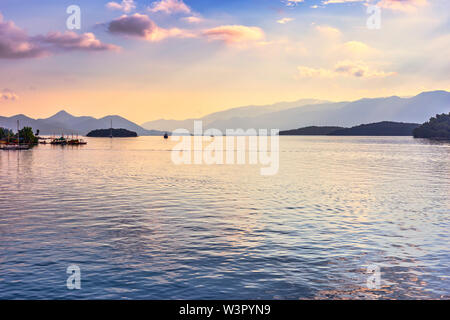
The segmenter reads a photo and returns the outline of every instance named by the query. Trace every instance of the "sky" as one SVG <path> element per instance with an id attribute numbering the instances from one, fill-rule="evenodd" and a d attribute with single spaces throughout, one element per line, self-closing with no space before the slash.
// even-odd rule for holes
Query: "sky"
<path id="1" fill-rule="evenodd" d="M 156 119 L 182 119 L 199 117 L 214 112 L 244 105 L 259 105 L 310 98 L 334 101 L 348 101 L 363 98 L 391 96 L 412 96 L 423 91 L 450 90 L 450 2 L 446 0 L 231 0 L 217 1 L 195 0 L 67 0 L 1 0 L 0 5 L 0 116 L 23 114 L 37 118 L 47 117 L 63 109 L 75 115 L 103 116 L 117 114 L 139 124 Z M 76 26 L 77 20 L 66 10 L 73 4 L 80 9 L 80 29 L 68 29 L 67 20 Z"/>

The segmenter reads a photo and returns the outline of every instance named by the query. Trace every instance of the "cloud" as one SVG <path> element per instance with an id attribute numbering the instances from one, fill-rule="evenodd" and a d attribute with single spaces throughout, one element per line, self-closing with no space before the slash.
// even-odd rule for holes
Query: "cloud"
<path id="1" fill-rule="evenodd" d="M 137 13 L 129 16 L 124 15 L 112 21 L 108 25 L 108 30 L 110 33 L 131 36 L 154 42 L 162 40 L 171 37 L 179 37 L 184 38 L 191 37 L 195 37 L 195 35 L 186 30 L 176 28 L 166 29 L 158 27 L 148 16 Z"/>
<path id="2" fill-rule="evenodd" d="M 309 52 L 304 43 L 300 42 L 294 42 L 287 40 L 280 40 L 276 45 L 282 47 L 284 52 L 290 55 L 293 55 L 297 57 L 302 56 L 306 56 Z"/>
<path id="3" fill-rule="evenodd" d="M 12 91 L 8 89 L 2 89 L 4 90 L 0 90 L 0 100 L 7 101 L 14 101 L 18 99 L 19 98 L 17 94 L 16 94 Z"/>
<path id="4" fill-rule="evenodd" d="M 365 63 L 361 61 L 357 61 L 345 60 L 346 61 L 341 61 L 336 64 L 333 69 L 315 68 L 304 66 L 298 66 L 298 77 L 303 78 L 333 78 L 341 76 L 353 77 L 360 78 L 383 78 L 397 74 L 394 72 L 387 72 L 375 70 L 371 68 Z"/>
<path id="5" fill-rule="evenodd" d="M 289 6 L 294 6 L 298 4 L 299 3 L 304 2 L 304 0 L 285 0 L 286 5 Z"/>
<path id="6" fill-rule="evenodd" d="M 395 11 L 411 12 L 415 12 L 420 7 L 426 6 L 428 4 L 428 0 L 382 0 L 378 1 L 372 0 L 327 0 L 323 2 L 323 5 L 334 4 L 352 3 L 361 2 L 365 2 L 366 4 L 371 3 L 379 7 Z"/>
<path id="7" fill-rule="evenodd" d="M 334 71 L 339 74 L 357 77 L 371 78 L 380 77 L 384 77 L 391 76 L 395 74 L 395 72 L 388 72 L 373 70 L 363 62 L 359 61 L 352 61 L 346 60 L 348 61 L 343 61 L 336 63 Z"/>
<path id="8" fill-rule="evenodd" d="M 147 16 L 136 13 L 136 14 L 130 16 L 124 15 L 119 18 L 115 19 L 109 23 L 108 27 L 108 31 L 112 33 L 117 33 L 145 38 L 149 38 L 152 34 L 156 32 L 157 27 L 155 23 Z"/>
<path id="9" fill-rule="evenodd" d="M 277 23 L 282 24 L 286 24 L 294 20 L 295 19 L 291 18 L 286 17 L 278 20 L 277 19 Z"/>
<path id="10" fill-rule="evenodd" d="M 324 25 L 317 25 L 315 28 L 321 35 L 326 37 L 335 39 L 340 38 L 342 34 L 340 30 L 336 28 Z"/>
<path id="11" fill-rule="evenodd" d="M 181 19 L 189 23 L 195 24 L 204 22 L 205 20 L 204 18 L 197 16 L 188 16 L 190 17 L 185 17 Z"/>
<path id="12" fill-rule="evenodd" d="M 26 32 L 19 28 L 11 21 L 3 21 L 3 17 L 0 13 L 0 58 L 7 59 L 37 58 L 40 57 L 45 56 L 49 54 L 46 50 L 40 47 L 39 44 L 33 42 Z"/>
<path id="13" fill-rule="evenodd" d="M 308 39 L 312 50 L 314 48 L 316 58 L 320 57 L 327 60 L 331 57 L 334 57 L 335 61 L 350 59 L 365 59 L 368 57 L 376 57 L 380 55 L 380 51 L 370 46 L 364 42 L 353 40 L 347 41 L 346 36 L 342 31 L 332 26 L 324 25 L 313 25 L 316 34 L 313 33 Z"/>
<path id="14" fill-rule="evenodd" d="M 258 42 L 264 40 L 265 36 L 264 31 L 258 27 L 251 27 L 239 25 L 225 25 L 205 30 L 201 34 L 210 40 L 215 40 L 222 41 L 228 44 L 233 44 L 254 42 Z"/>
<path id="15" fill-rule="evenodd" d="M 366 44 L 362 42 L 358 41 L 349 41 L 347 42 L 346 42 L 339 48 L 341 52 L 348 56 L 361 56 L 370 54 L 378 52 L 376 50 L 370 47 Z"/>
<path id="16" fill-rule="evenodd" d="M 116 45 L 105 44 L 98 40 L 93 33 L 76 34 L 75 32 L 67 32 L 63 33 L 57 32 L 51 32 L 46 35 L 29 36 L 26 32 L 16 26 L 13 22 L 9 21 L 4 22 L 0 13 L 0 58 L 9 59 L 37 58 L 50 55 L 55 52 L 63 50 L 66 51 L 78 50 L 87 51 L 106 51 L 120 49 Z"/>
<path id="17" fill-rule="evenodd" d="M 327 0 L 323 2 L 324 5 L 331 4 L 349 3 L 360 2 L 366 2 L 369 0 Z"/>
<path id="18" fill-rule="evenodd" d="M 317 78 L 315 77 L 324 78 L 330 78 L 333 76 L 333 72 L 330 70 L 325 69 L 321 68 L 313 68 L 305 66 L 298 66 L 297 68 L 298 72 L 298 76 L 302 78 Z"/>
<path id="19" fill-rule="evenodd" d="M 154 13 L 159 12 L 163 12 L 167 14 L 178 13 L 184 13 L 188 14 L 191 13 L 191 9 L 182 1 L 184 0 L 161 0 L 152 3 L 151 7 L 148 8 L 149 11 Z"/>
<path id="20" fill-rule="evenodd" d="M 382 8 L 388 9 L 396 11 L 411 12 L 416 12 L 419 7 L 423 7 L 427 5 L 429 5 L 428 4 L 427 0 L 380 0 L 376 5 Z"/>
<path id="21" fill-rule="evenodd" d="M 110 33 L 134 37 L 153 42 L 161 41 L 167 38 L 202 38 L 213 41 L 222 41 L 228 44 L 236 44 L 261 43 L 265 36 L 263 30 L 257 27 L 251 27 L 239 25 L 225 25 L 199 31 L 192 31 L 184 29 L 175 28 L 167 29 L 161 28 L 146 15 L 136 13 L 132 15 L 124 15 L 112 21 L 108 24 L 108 30 Z"/>
<path id="22" fill-rule="evenodd" d="M 114 51 L 119 49 L 119 47 L 114 45 L 109 44 L 105 44 L 98 40 L 93 33 L 89 33 L 79 34 L 72 32 L 68 31 L 64 33 L 58 32 L 51 32 L 44 36 L 38 36 L 33 39 L 38 41 L 43 45 L 50 45 L 54 49 L 68 50 L 95 51 Z"/>
<path id="23" fill-rule="evenodd" d="M 134 0 L 122 0 L 122 2 L 121 3 L 115 2 L 110 2 L 106 4 L 106 7 L 109 9 L 116 10 L 120 10 L 127 13 L 135 9 L 136 7 Z"/>

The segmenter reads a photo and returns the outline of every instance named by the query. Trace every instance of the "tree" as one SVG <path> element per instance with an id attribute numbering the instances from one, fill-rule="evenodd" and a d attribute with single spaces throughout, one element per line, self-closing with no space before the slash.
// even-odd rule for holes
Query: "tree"
<path id="1" fill-rule="evenodd" d="M 441 114 L 431 118 L 428 122 L 426 122 L 419 127 L 414 130 L 413 134 L 415 138 L 431 138 L 450 139 L 450 113 L 448 114 Z"/>
<path id="2" fill-rule="evenodd" d="M 20 138 L 24 143 L 31 144 L 35 144 L 39 141 L 38 140 L 33 133 L 33 131 L 31 127 L 25 127 L 19 131 Z"/>
<path id="3" fill-rule="evenodd" d="M 7 136 L 12 137 L 14 136 L 14 133 L 9 129 L 4 128 L 0 127 L 0 139 L 6 139 L 9 137 Z"/>

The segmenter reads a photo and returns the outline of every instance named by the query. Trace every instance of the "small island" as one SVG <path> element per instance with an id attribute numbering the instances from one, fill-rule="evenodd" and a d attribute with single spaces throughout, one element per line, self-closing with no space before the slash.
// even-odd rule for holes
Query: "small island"
<path id="1" fill-rule="evenodd" d="M 338 130 L 331 133 L 328 135 L 339 136 L 413 136 L 413 130 L 420 125 L 416 123 L 407 123 L 387 121 L 383 121 L 376 123 L 364 124 L 348 128 Z"/>
<path id="2" fill-rule="evenodd" d="M 424 138 L 435 139 L 450 140 L 450 113 L 446 114 L 444 113 L 431 118 L 428 122 L 426 122 L 417 128 L 413 132 L 414 138 Z"/>
<path id="3" fill-rule="evenodd" d="M 292 130 L 282 131 L 279 134 L 281 135 L 318 135 L 341 136 L 412 136 L 415 128 L 419 127 L 420 124 L 414 123 L 406 123 L 386 121 L 376 123 L 364 124 L 349 128 L 334 126 L 314 126 L 301 128 Z"/>
<path id="4" fill-rule="evenodd" d="M 343 127 L 333 126 L 325 126 L 321 127 L 317 126 L 309 126 L 311 127 L 307 127 L 290 130 L 282 131 L 280 131 L 279 135 L 293 135 L 291 136 L 300 135 L 327 135 L 338 130 L 343 129 L 345 129 Z"/>
<path id="5" fill-rule="evenodd" d="M 98 129 L 92 131 L 87 134 L 87 137 L 95 137 L 110 138 L 114 138 L 118 137 L 122 138 L 127 137 L 138 137 L 137 133 L 129 130 L 123 129 Z"/>

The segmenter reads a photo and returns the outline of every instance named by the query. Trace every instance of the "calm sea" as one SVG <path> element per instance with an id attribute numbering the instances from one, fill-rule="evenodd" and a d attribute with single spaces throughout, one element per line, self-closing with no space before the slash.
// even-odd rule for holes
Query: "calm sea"
<path id="1" fill-rule="evenodd" d="M 134 139 L 88 139 L 88 145 L 80 147 L 39 146 L 29 151 L 0 151 L 0 299 L 11 299 L 325 299 L 360 298 L 391 299 L 450 298 L 450 144 L 429 142 L 408 137 L 280 137 L 280 172 L 273 176 L 261 176 L 259 165 L 173 165 L 170 150 L 174 144 L 159 137 L 141 137 Z M 74 264 L 81 268 L 81 290 L 67 290 L 67 267 Z M 368 265 L 380 267 L 380 288 L 367 289 Z"/>

